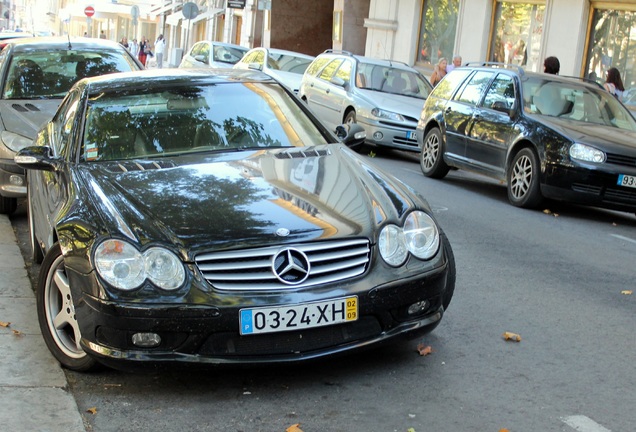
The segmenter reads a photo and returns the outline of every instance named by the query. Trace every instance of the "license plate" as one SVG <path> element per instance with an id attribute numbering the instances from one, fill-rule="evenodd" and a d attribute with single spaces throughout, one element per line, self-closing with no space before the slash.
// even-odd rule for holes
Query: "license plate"
<path id="1" fill-rule="evenodd" d="M 283 306 L 243 309 L 239 310 L 240 326 L 240 334 L 244 335 L 288 331 L 319 327 L 341 323 L 356 321 L 358 317 L 358 298 L 354 296 L 326 301 Z"/>
<path id="2" fill-rule="evenodd" d="M 618 180 L 617 184 L 621 186 L 636 188 L 636 176 L 626 175 L 622 174 L 618 176 Z"/>
<path id="3" fill-rule="evenodd" d="M 415 131 L 408 131 L 406 134 L 407 139 L 413 140 L 417 140 L 417 132 Z"/>

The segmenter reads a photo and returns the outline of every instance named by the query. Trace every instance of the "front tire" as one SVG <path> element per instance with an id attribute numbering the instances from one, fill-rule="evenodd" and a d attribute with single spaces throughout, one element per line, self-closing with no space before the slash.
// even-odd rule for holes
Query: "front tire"
<path id="1" fill-rule="evenodd" d="M 509 171 L 507 175 L 507 187 L 509 202 L 515 206 L 525 208 L 536 208 L 542 200 L 539 182 L 539 166 L 538 157 L 532 149 L 528 148 L 522 148 L 514 157 Z"/>
<path id="2" fill-rule="evenodd" d="M 423 141 L 420 156 L 420 164 L 423 174 L 428 177 L 440 179 L 446 176 L 450 168 L 443 160 L 443 153 L 444 149 L 442 136 L 439 128 L 432 128 L 426 135 Z"/>
<path id="3" fill-rule="evenodd" d="M 80 345 L 81 336 L 79 326 L 76 317 L 72 295 L 65 269 L 64 260 L 60 246 L 56 243 L 49 251 L 44 259 L 39 276 L 36 292 L 36 303 L 40 328 L 47 346 L 51 352 L 63 367 L 76 371 L 84 372 L 98 368 L 98 363 L 83 350 Z"/>
<path id="4" fill-rule="evenodd" d="M 12 198 L 8 197 L 0 196 L 0 214 L 4 214 L 8 215 L 12 214 L 16 211 L 17 207 L 17 198 Z"/>

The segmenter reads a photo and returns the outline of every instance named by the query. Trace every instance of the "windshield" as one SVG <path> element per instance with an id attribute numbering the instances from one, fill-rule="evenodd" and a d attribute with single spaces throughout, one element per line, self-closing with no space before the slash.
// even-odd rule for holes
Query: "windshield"
<path id="1" fill-rule="evenodd" d="M 431 89 L 424 78 L 419 73 L 409 70 L 374 64 L 364 63 L 359 63 L 356 75 L 356 86 L 359 88 L 413 97 L 421 99 L 426 99 Z"/>
<path id="2" fill-rule="evenodd" d="M 248 50 L 247 48 L 243 49 L 232 47 L 220 45 L 213 45 L 213 61 L 225 63 L 232 64 L 232 65 L 238 62 Z"/>
<path id="3" fill-rule="evenodd" d="M 9 67 L 3 94 L 3 99 L 37 99 L 63 97 L 75 82 L 82 78 L 116 72 L 130 71 L 138 69 L 132 59 L 117 51 L 92 50 L 67 50 L 53 49 L 40 51 L 32 50 L 13 54 Z"/>
<path id="4" fill-rule="evenodd" d="M 303 74 L 313 59 L 309 59 L 286 54 L 269 53 L 268 65 L 271 69 L 284 71 L 299 74 Z"/>
<path id="5" fill-rule="evenodd" d="M 570 119 L 576 121 L 614 127 L 632 131 L 636 131 L 636 121 L 626 109 L 614 96 L 600 88 L 593 88 L 581 85 L 575 82 L 569 83 L 538 78 L 528 78 L 523 84 L 523 100 L 525 113 Z"/>
<path id="6" fill-rule="evenodd" d="M 327 139 L 288 93 L 279 84 L 245 83 L 224 83 L 198 86 L 186 84 L 150 91 L 146 88 L 133 91 L 107 93 L 89 100 L 86 115 L 82 159 L 88 161 L 110 161 L 124 159 L 164 157 L 187 153 L 236 151 L 249 148 L 297 147 L 319 145 L 328 143 Z"/>

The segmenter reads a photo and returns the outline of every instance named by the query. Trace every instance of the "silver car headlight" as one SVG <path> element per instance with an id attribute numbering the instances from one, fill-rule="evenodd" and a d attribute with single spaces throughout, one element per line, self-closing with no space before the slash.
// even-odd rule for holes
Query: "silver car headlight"
<path id="1" fill-rule="evenodd" d="M 375 108 L 371 110 L 371 113 L 375 116 L 379 118 L 384 119 L 401 122 L 405 121 L 404 117 L 400 114 L 394 112 L 388 111 L 379 108 Z"/>
<path id="2" fill-rule="evenodd" d="M 426 213 L 419 211 L 414 211 L 406 217 L 403 230 L 408 251 L 419 259 L 427 260 L 434 256 L 438 249 L 440 241 L 438 228 L 432 218 Z"/>
<path id="3" fill-rule="evenodd" d="M 142 285 L 144 281 L 148 279 L 161 289 L 168 290 L 174 290 L 182 286 L 185 280 L 185 271 L 181 262 L 175 254 L 168 250 L 158 247 L 153 247 L 142 253 L 129 243 L 121 240 L 109 239 L 98 245 L 95 252 L 95 266 L 101 277 L 114 287 L 126 291 L 134 290 Z"/>
<path id="4" fill-rule="evenodd" d="M 424 212 L 420 211 L 414 211 L 407 216 L 403 227 L 391 224 L 386 226 L 381 230 L 379 238 L 379 248 L 380 254 L 385 262 L 390 265 L 396 267 L 403 264 L 406 260 L 409 253 L 419 259 L 426 260 L 431 258 L 437 253 L 440 243 L 439 231 L 436 224 L 430 216 Z"/>
<path id="5" fill-rule="evenodd" d="M 606 156 L 604 152 L 593 147 L 584 144 L 576 143 L 570 146 L 569 152 L 570 156 L 574 159 L 583 161 L 587 162 L 602 163 L 606 161 Z"/>
<path id="6" fill-rule="evenodd" d="M 16 153 L 20 150 L 24 148 L 32 145 L 33 140 L 18 134 L 4 130 L 1 134 L 0 137 L 5 146 L 11 150 Z"/>

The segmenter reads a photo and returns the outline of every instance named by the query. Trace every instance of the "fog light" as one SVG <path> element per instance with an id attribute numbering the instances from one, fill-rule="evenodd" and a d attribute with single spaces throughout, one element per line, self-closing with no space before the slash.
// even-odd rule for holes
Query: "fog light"
<path id="1" fill-rule="evenodd" d="M 135 333 L 132 337 L 132 341 L 134 345 L 141 347 L 150 348 L 158 346 L 161 342 L 161 338 L 158 334 L 154 333 Z"/>
<path id="2" fill-rule="evenodd" d="M 407 311 L 409 315 L 414 315 L 420 313 L 424 311 L 428 308 L 428 301 L 419 301 L 409 306 L 408 311 Z"/>
<path id="3" fill-rule="evenodd" d="M 375 133 L 374 131 L 373 138 L 376 140 L 381 140 L 383 138 L 383 134 L 381 132 L 377 131 Z"/>
<path id="4" fill-rule="evenodd" d="M 23 186 L 24 184 L 24 180 L 22 176 L 16 175 L 11 175 L 9 181 L 11 185 L 19 186 Z"/>

